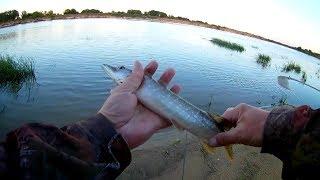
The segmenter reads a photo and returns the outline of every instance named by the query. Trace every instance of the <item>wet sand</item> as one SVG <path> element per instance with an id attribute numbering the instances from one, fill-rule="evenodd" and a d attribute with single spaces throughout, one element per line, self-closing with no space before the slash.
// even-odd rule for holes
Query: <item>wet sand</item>
<path id="1" fill-rule="evenodd" d="M 241 145 L 237 145 L 233 146 L 234 152 L 234 157 L 233 161 L 228 158 L 224 148 L 217 148 L 213 154 L 208 154 L 202 147 L 199 141 L 192 135 L 187 132 L 187 138 L 185 133 L 172 128 L 155 134 L 148 142 L 132 151 L 132 162 L 128 168 L 126 169 L 118 179 L 124 180 L 127 179 L 153 179 L 157 180 L 178 179 L 225 179 L 229 180 L 238 179 L 281 179 L 282 162 L 273 156 L 268 154 L 261 154 L 259 148 Z"/>

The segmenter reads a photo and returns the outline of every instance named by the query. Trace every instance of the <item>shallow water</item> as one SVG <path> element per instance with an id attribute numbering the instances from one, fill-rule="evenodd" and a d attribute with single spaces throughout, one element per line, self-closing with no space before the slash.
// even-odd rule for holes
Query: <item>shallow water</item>
<path id="1" fill-rule="evenodd" d="M 312 57 L 291 49 L 267 42 L 243 36 L 195 26 L 130 20 L 108 19 L 79 19 L 75 20 L 59 20 L 21 25 L 0 29 L 0 53 L 33 58 L 35 62 L 38 86 L 29 89 L 24 87 L 17 95 L 2 90 L 0 97 L 0 136 L 3 137 L 8 130 L 19 126 L 27 122 L 45 122 L 60 126 L 86 118 L 96 113 L 108 94 L 109 90 L 115 85 L 111 80 L 106 78 L 100 64 L 107 63 L 117 65 L 125 65 L 131 67 L 134 60 L 141 60 L 145 65 L 151 58 L 159 61 L 160 69 L 155 76 L 157 77 L 168 67 L 175 67 L 177 74 L 172 82 L 181 84 L 183 88 L 181 95 L 194 104 L 206 109 L 212 96 L 213 101 L 211 110 L 221 113 L 229 106 L 234 106 L 242 102 L 257 106 L 267 106 L 286 96 L 289 103 L 295 105 L 308 104 L 315 108 L 320 108 L 320 96 L 317 92 L 298 83 L 293 83 L 291 90 L 287 90 L 277 85 L 277 75 L 285 75 L 300 79 L 301 74 L 280 72 L 283 64 L 292 61 L 299 63 L 308 76 L 307 83 L 320 88 L 320 82 L 316 74 L 320 61 Z M 247 50 L 243 53 L 233 52 L 214 45 L 208 40 L 214 37 L 242 44 Z M 270 67 L 263 68 L 254 61 L 258 53 L 270 55 L 272 59 Z"/>
<path id="2" fill-rule="evenodd" d="M 112 19 L 80 19 L 76 20 L 61 20 L 21 25 L 0 29 L 0 53 L 34 58 L 38 85 L 30 89 L 26 87 L 20 90 L 18 94 L 13 94 L 2 89 L 0 96 L 0 137 L 4 137 L 9 130 L 28 122 L 43 122 L 61 126 L 87 118 L 96 113 L 110 91 L 115 85 L 111 80 L 105 77 L 101 64 L 125 65 L 131 67 L 134 60 L 141 60 L 145 65 L 151 59 L 156 59 L 161 63 L 156 78 L 168 67 L 175 67 L 177 74 L 172 82 L 181 84 L 183 88 L 181 94 L 184 98 L 206 110 L 211 99 L 213 99 L 211 110 L 221 113 L 227 108 L 242 102 L 257 106 L 269 106 L 282 98 L 286 98 L 289 104 L 297 105 L 308 104 L 315 108 L 320 108 L 320 97 L 317 91 L 295 82 L 290 82 L 291 91 L 280 87 L 277 82 L 277 76 L 284 75 L 300 79 L 301 75 L 281 72 L 282 67 L 286 62 L 294 61 L 301 65 L 303 70 L 307 73 L 307 83 L 319 88 L 320 84 L 317 73 L 320 61 L 314 58 L 291 49 L 267 42 L 238 35 L 195 26 L 141 21 Z M 259 154 L 259 149 L 243 146 L 235 146 L 235 159 L 231 162 L 226 159 L 223 149 L 218 149 L 214 155 L 207 155 L 201 148 L 196 138 L 184 133 L 169 129 L 158 133 L 143 145 L 132 151 L 133 161 L 119 179 L 263 179 L 281 179 L 281 162 L 272 156 Z M 213 45 L 209 40 L 214 37 L 242 44 L 247 50 L 243 53 L 234 52 Z M 264 68 L 257 64 L 255 59 L 259 52 L 270 55 L 272 59 L 270 67 Z"/>

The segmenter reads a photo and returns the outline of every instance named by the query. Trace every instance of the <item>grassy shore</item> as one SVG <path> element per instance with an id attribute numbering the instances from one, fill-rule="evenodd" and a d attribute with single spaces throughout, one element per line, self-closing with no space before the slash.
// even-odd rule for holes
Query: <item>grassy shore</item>
<path id="1" fill-rule="evenodd" d="M 271 57 L 267 55 L 263 54 L 259 54 L 256 59 L 256 61 L 257 63 L 262 65 L 262 67 L 266 67 L 270 65 L 271 59 Z"/>
<path id="2" fill-rule="evenodd" d="M 33 61 L 29 60 L 30 59 L 20 58 L 18 59 L 11 56 L 5 56 L 1 55 L 0 58 L 0 87 L 7 87 L 11 90 L 16 92 L 20 90 L 22 86 L 23 83 L 34 82 L 35 80 L 35 72 L 34 65 Z"/>
<path id="3" fill-rule="evenodd" d="M 234 43 L 220 39 L 216 38 L 214 38 L 210 40 L 212 43 L 220 47 L 221 47 L 235 51 L 240 52 L 246 51 L 245 50 L 245 49 L 242 45 L 235 43 Z"/>
<path id="4" fill-rule="evenodd" d="M 98 10 L 91 9 L 91 10 L 86 9 L 81 12 L 80 13 L 73 9 L 67 9 L 64 14 L 56 14 L 51 11 L 37 12 L 30 13 L 22 12 L 22 16 L 16 16 L 16 12 L 12 11 L 14 15 L 11 19 L 4 21 L 0 21 L 0 28 L 22 24 L 36 22 L 41 21 L 45 21 L 63 19 L 91 18 L 116 18 L 141 19 L 154 21 L 165 22 L 170 22 L 183 24 L 187 24 L 209 28 L 224 31 L 242 35 L 266 41 L 270 42 L 300 51 L 314 57 L 320 59 L 320 54 L 313 52 L 310 50 L 303 49 L 300 47 L 295 47 L 260 36 L 254 34 L 233 29 L 226 27 L 213 24 L 210 24 L 206 22 L 195 20 L 190 20 L 190 19 L 178 16 L 178 17 L 167 14 L 163 12 L 152 10 L 151 11 L 142 13 L 140 10 L 129 10 L 126 12 L 113 12 L 102 12 Z"/>

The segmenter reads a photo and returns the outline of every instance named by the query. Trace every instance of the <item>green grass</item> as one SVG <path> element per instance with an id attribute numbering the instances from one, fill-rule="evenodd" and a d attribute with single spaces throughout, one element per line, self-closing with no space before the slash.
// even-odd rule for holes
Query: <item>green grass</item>
<path id="1" fill-rule="evenodd" d="M 10 89 L 11 91 L 18 92 L 21 88 L 24 83 L 31 83 L 35 82 L 36 77 L 35 76 L 34 62 L 29 59 L 25 58 L 18 58 L 18 59 L 11 56 L 5 55 L 7 56 L 0 55 L 0 87 L 6 87 Z"/>
<path id="2" fill-rule="evenodd" d="M 227 41 L 216 38 L 214 38 L 210 40 L 213 44 L 218 45 L 220 47 L 221 47 L 235 51 L 240 52 L 246 51 L 245 50 L 245 49 L 242 45 L 235 43 L 234 43 Z"/>
<path id="3" fill-rule="evenodd" d="M 262 65 L 262 67 L 266 67 L 270 65 L 271 59 L 271 57 L 267 55 L 261 54 L 260 53 L 256 59 L 256 61 L 257 63 Z"/>
<path id="4" fill-rule="evenodd" d="M 290 72 L 293 71 L 298 74 L 301 72 L 301 67 L 300 65 L 295 63 L 296 62 L 290 62 L 286 64 L 285 64 L 282 69 L 282 71 L 286 72 Z"/>

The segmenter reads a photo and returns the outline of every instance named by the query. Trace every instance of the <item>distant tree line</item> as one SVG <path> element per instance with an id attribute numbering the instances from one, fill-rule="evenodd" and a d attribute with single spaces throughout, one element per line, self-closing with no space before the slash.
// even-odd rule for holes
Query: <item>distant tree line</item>
<path id="1" fill-rule="evenodd" d="M 16 10 L 9 10 L 11 11 L 7 11 L 0 13 L 0 22 L 3 23 L 1 22 L 13 21 L 19 18 L 19 12 Z"/>
<path id="2" fill-rule="evenodd" d="M 159 18 L 167 18 L 183 20 L 189 20 L 189 19 L 181 17 L 169 16 L 165 13 L 160 11 L 153 10 L 145 12 L 143 12 L 139 10 L 131 9 L 126 12 L 119 11 L 115 11 L 104 13 L 102 11 L 95 9 L 85 9 L 80 12 L 79 13 L 76 9 L 72 8 L 73 9 L 68 9 L 64 10 L 63 15 L 67 15 L 86 14 L 103 14 L 122 17 L 138 17 Z M 12 11 L 8 11 L 1 13 L 0 14 L 0 23 L 12 21 L 19 19 L 30 19 L 49 18 L 53 18 L 56 16 L 62 16 L 62 14 L 54 14 L 52 10 L 48 11 L 36 11 L 31 13 L 25 12 L 27 11 L 22 11 L 20 16 L 18 11 L 16 10 L 10 10 Z"/>
<path id="3" fill-rule="evenodd" d="M 37 11 L 30 13 L 25 12 L 27 11 L 22 11 L 21 15 L 21 19 L 37 19 L 46 17 L 51 18 L 52 18 L 58 14 L 54 14 L 52 10 L 48 11 L 44 11 L 44 12 Z"/>
<path id="4" fill-rule="evenodd" d="M 168 17 L 166 13 L 154 10 L 150 10 L 152 11 L 146 12 L 143 14 L 147 16 L 158 17 Z"/>
<path id="5" fill-rule="evenodd" d="M 70 14 L 79 14 L 79 12 L 77 10 L 73 9 L 66 9 L 64 12 L 65 15 Z"/>
<path id="6" fill-rule="evenodd" d="M 165 18 L 174 19 L 196 23 L 199 23 L 208 25 L 208 23 L 207 22 L 197 21 L 192 21 L 187 18 L 178 16 L 179 17 L 172 16 L 160 11 L 153 10 L 145 12 L 144 13 L 139 10 L 131 9 L 126 12 L 120 11 L 115 11 L 104 13 L 102 11 L 95 9 L 85 9 L 80 12 L 79 12 L 75 9 L 71 8 L 73 9 L 67 9 L 62 13 L 64 14 L 55 14 L 52 10 L 48 11 L 42 11 L 44 12 L 37 11 L 30 13 L 25 12 L 27 11 L 22 11 L 20 16 L 18 11 L 17 10 L 13 10 L 7 11 L 0 13 L 0 23 L 3 23 L 17 20 L 34 19 L 49 18 L 53 19 L 58 16 L 63 17 L 63 15 L 69 15 L 84 14 L 103 14 L 112 16 L 123 17 L 127 17 L 150 18 Z M 299 51 L 315 57 L 320 59 L 320 54 L 318 53 L 313 52 L 310 50 L 301 48 L 301 47 L 294 48 Z M 220 27 L 222 26 L 213 25 L 210 26 L 214 26 L 218 29 L 222 28 Z"/>
<path id="7" fill-rule="evenodd" d="M 309 55 L 312 56 L 316 57 L 320 59 L 320 54 L 318 53 L 316 53 L 309 49 L 304 49 L 300 47 L 297 47 L 296 50 L 297 50 L 304 53 Z"/>
<path id="8" fill-rule="evenodd" d="M 102 11 L 94 9 L 85 9 L 81 11 L 81 14 L 99 14 L 104 13 Z"/>

